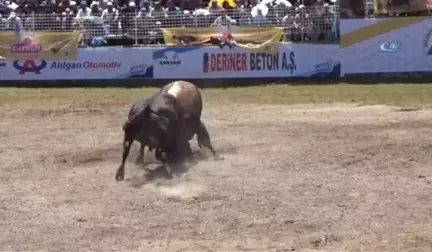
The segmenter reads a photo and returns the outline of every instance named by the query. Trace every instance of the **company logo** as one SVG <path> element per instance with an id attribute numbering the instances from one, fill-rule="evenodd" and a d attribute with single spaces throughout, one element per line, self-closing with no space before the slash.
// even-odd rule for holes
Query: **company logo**
<path id="1" fill-rule="evenodd" d="M 100 62 L 94 61 L 75 62 L 65 61 L 53 61 L 48 68 L 50 69 L 68 71 L 79 69 L 95 69 L 93 70 L 102 69 L 116 69 L 121 68 L 122 63 L 115 61 Z M 26 60 L 21 65 L 19 60 L 14 61 L 13 67 L 21 72 L 18 73 L 22 75 L 28 72 L 31 72 L 36 74 L 40 74 L 41 70 L 47 67 L 48 63 L 44 60 L 40 60 L 41 64 L 36 64 L 34 60 L 28 59 L 30 60 Z"/>
<path id="2" fill-rule="evenodd" d="M 131 67 L 130 69 L 130 73 L 133 75 L 144 74 L 147 72 L 148 67 L 144 62 L 143 64 Z"/>
<path id="3" fill-rule="evenodd" d="M 17 54 L 37 54 L 41 52 L 42 50 L 42 45 L 38 44 L 33 42 L 33 38 L 30 36 L 23 38 L 21 43 L 15 44 L 11 46 L 11 52 Z"/>
<path id="4" fill-rule="evenodd" d="M 380 45 L 380 50 L 384 52 L 396 52 L 400 50 L 402 46 L 402 43 L 398 41 L 394 40 L 390 40 L 386 42 L 385 42 Z"/>
<path id="5" fill-rule="evenodd" d="M 273 54 L 269 54 L 261 52 L 253 52 L 249 53 L 203 53 L 203 62 L 202 69 L 203 73 L 220 72 L 234 72 L 257 71 L 288 71 L 292 76 L 297 68 L 294 52 L 280 52 Z"/>
<path id="6" fill-rule="evenodd" d="M 209 71 L 210 64 L 209 55 L 208 53 L 204 53 L 203 56 L 203 71 L 204 73 L 208 73 Z"/>
<path id="7" fill-rule="evenodd" d="M 315 65 L 315 71 L 318 72 L 328 72 L 332 71 L 332 70 L 335 65 L 335 63 L 333 61 L 329 60 L 325 62 L 320 64 Z"/>
<path id="8" fill-rule="evenodd" d="M 431 38 L 432 32 L 432 28 L 428 30 L 428 31 L 425 35 L 423 39 L 423 49 L 425 54 L 429 56 L 430 55 L 432 55 L 432 43 Z"/>
<path id="9" fill-rule="evenodd" d="M 26 59 L 22 65 L 19 64 L 19 60 L 15 60 L 13 63 L 13 67 L 18 70 L 20 75 L 24 75 L 25 73 L 29 73 L 40 74 L 40 71 L 46 67 L 47 66 L 47 62 L 44 60 L 40 60 L 40 64 L 37 65 L 34 60 L 30 59 L 27 60 Z"/>
<path id="10" fill-rule="evenodd" d="M 53 63 L 52 61 L 50 68 L 53 69 L 63 70 L 68 71 L 72 70 L 85 68 L 86 69 L 116 69 L 121 68 L 122 63 L 121 62 L 113 61 L 108 61 L 104 62 L 98 61 L 88 61 L 80 62 L 60 61 L 54 61 Z"/>
<path id="11" fill-rule="evenodd" d="M 178 54 L 174 51 L 166 51 L 159 62 L 159 64 L 163 67 L 170 69 L 173 69 L 177 67 L 182 64 L 182 62 Z"/>

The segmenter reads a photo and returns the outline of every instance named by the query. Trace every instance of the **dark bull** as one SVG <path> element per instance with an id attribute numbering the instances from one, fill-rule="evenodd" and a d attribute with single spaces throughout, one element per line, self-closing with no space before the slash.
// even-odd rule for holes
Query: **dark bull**
<path id="1" fill-rule="evenodd" d="M 116 180 L 124 180 L 124 167 L 133 141 L 140 141 L 140 148 L 138 156 L 135 164 L 144 164 L 144 149 L 146 145 L 151 152 L 154 148 L 156 158 L 166 164 L 167 170 L 170 174 L 169 162 L 172 162 L 180 156 L 192 156 L 189 142 L 196 133 L 199 148 L 207 147 L 212 152 L 215 159 L 221 159 L 214 149 L 211 142 L 209 134 L 204 124 L 200 119 L 202 111 L 202 98 L 200 93 L 196 86 L 191 83 L 182 81 L 177 81 L 168 84 L 162 88 L 162 90 L 150 98 L 136 102 L 129 111 L 128 121 L 124 124 L 123 129 L 125 133 L 123 144 L 123 155 L 122 162 L 117 172 Z M 166 154 L 164 158 L 162 153 Z"/>
<path id="2" fill-rule="evenodd" d="M 129 154 L 130 149 L 134 140 L 142 140 L 139 142 L 144 142 L 153 149 L 156 149 L 156 155 L 159 159 L 162 152 L 166 154 L 166 159 L 162 159 L 169 174 L 171 174 L 170 165 L 177 162 L 177 157 L 188 156 L 191 152 L 189 144 L 186 138 L 184 123 L 184 114 L 182 109 L 178 104 L 174 97 L 168 94 L 158 92 L 150 98 L 144 104 L 144 108 L 139 110 L 129 118 L 123 126 L 124 132 L 123 148 L 122 161 L 115 178 L 119 181 L 124 179 L 124 170 L 125 162 Z"/>

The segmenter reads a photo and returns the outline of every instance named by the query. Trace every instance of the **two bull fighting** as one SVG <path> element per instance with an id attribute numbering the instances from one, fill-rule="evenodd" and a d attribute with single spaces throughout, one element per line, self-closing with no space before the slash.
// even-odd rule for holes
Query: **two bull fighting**
<path id="1" fill-rule="evenodd" d="M 196 133 L 197 141 L 200 148 L 206 147 L 212 152 L 215 159 L 222 159 L 213 148 L 208 131 L 201 119 L 203 104 L 201 93 L 194 84 L 184 81 L 175 81 L 166 85 L 158 92 L 149 98 L 137 101 L 130 109 L 127 121 L 123 124 L 124 135 L 122 160 L 115 177 L 117 181 L 124 180 L 125 164 L 133 142 L 137 140 L 140 144 L 140 149 L 135 164 L 144 164 L 144 148 L 147 146 L 150 151 L 155 150 L 155 157 L 164 164 L 168 174 L 172 176 L 172 170 L 170 167 L 174 164 L 183 162 L 186 159 L 191 159 L 193 155 L 189 142 Z"/>

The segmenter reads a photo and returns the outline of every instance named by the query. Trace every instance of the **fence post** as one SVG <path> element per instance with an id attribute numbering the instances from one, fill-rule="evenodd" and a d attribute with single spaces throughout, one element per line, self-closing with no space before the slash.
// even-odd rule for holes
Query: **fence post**
<path id="1" fill-rule="evenodd" d="M 134 46 L 138 46 L 138 31 L 137 18 L 138 20 L 137 16 L 137 14 L 138 16 L 137 11 L 135 7 L 134 18 L 133 17 L 134 22 L 134 30 L 135 38 L 135 42 Z"/>
<path id="2" fill-rule="evenodd" d="M 30 15 L 32 15 L 32 27 L 31 28 L 32 32 L 35 32 L 35 13 L 34 12 Z"/>
<path id="3" fill-rule="evenodd" d="M 304 42 L 304 28 L 306 27 L 301 27 L 301 42 Z M 304 11 L 305 7 L 302 8 L 301 11 L 301 18 L 305 17 L 305 15 Z M 304 1 L 302 0 L 302 2 L 303 6 L 304 6 Z M 303 23 L 303 20 L 302 20 L 299 22 Z"/>

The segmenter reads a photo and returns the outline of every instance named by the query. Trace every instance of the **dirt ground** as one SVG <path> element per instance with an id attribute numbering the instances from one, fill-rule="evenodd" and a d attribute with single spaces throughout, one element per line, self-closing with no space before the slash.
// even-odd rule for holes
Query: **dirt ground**
<path id="1" fill-rule="evenodd" d="M 114 176 L 121 157 L 122 125 L 130 105 L 122 103 L 108 106 L 69 106 L 2 110 L 0 124 L 0 250 L 92 250 L 213 251 L 217 250 L 264 251 L 320 250 L 417 251 L 432 250 L 432 206 L 430 156 L 432 148 L 432 110 L 423 109 L 411 111 L 384 106 L 359 106 L 348 104 L 292 105 L 209 105 L 205 107 L 203 119 L 208 126 L 214 146 L 225 159 L 216 162 L 207 151 L 202 156 L 194 138 L 192 146 L 197 153 L 198 162 L 188 164 L 188 170 L 172 180 L 164 178 L 156 169 L 152 177 L 145 175 L 145 169 L 133 163 L 138 150 L 136 143 L 126 166 L 126 181 L 116 183 Z M 152 154 L 148 154 L 146 167 L 158 167 Z"/>

